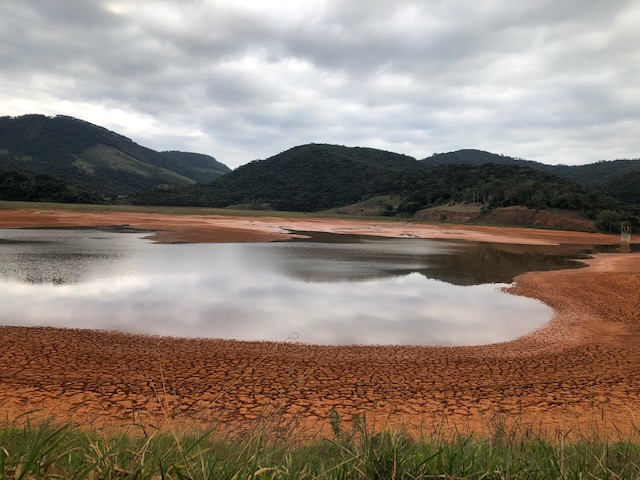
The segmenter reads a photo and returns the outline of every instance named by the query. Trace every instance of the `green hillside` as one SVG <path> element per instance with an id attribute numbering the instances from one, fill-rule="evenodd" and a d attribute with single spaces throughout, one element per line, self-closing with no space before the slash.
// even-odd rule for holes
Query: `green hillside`
<path id="1" fill-rule="evenodd" d="M 634 171 L 631 171 L 623 175 L 616 176 L 600 185 L 599 188 L 604 192 L 609 195 L 619 199 L 627 203 L 640 205 L 640 168 Z"/>
<path id="2" fill-rule="evenodd" d="M 5 170 L 0 167 L 0 200 L 19 201 L 53 202 L 60 203 L 88 203 L 97 204 L 104 203 L 104 198 L 92 192 L 66 183 L 55 177 L 45 174 L 37 174 L 12 170 Z"/>
<path id="3" fill-rule="evenodd" d="M 548 165 L 543 163 L 491 153 L 479 150 L 467 149 L 447 153 L 435 154 L 420 161 L 426 165 L 479 165 L 489 163 L 501 165 L 514 165 L 528 167 L 566 177 L 580 184 L 594 187 L 608 195 L 628 203 L 640 203 L 640 183 L 634 184 L 627 179 L 630 175 L 635 179 L 640 171 L 640 159 L 604 161 L 583 165 Z"/>
<path id="4" fill-rule="evenodd" d="M 79 188 L 110 196 L 131 194 L 137 191 L 164 185 L 178 186 L 211 181 L 230 170 L 209 156 L 179 152 L 158 152 L 139 145 L 124 136 L 81 120 L 65 116 L 48 117 L 43 115 L 26 115 L 19 117 L 0 117 L 0 165 L 6 170 L 10 170 L 51 175 L 62 181 Z"/>
<path id="5" fill-rule="evenodd" d="M 481 204 L 484 213 L 500 207 L 523 206 L 538 210 L 545 209 L 573 210 L 597 222 L 601 212 L 616 212 L 616 225 L 628 218 L 640 225 L 635 212 L 630 211 L 619 202 L 589 187 L 581 185 L 561 176 L 518 165 L 487 163 L 472 165 L 465 164 L 429 165 L 409 157 L 380 150 L 321 144 L 310 144 L 296 147 L 269 158 L 247 164 L 211 183 L 177 188 L 149 190 L 132 198 L 133 203 L 164 205 L 184 205 L 264 209 L 311 212 L 333 209 L 355 204 L 363 210 L 369 198 L 378 203 L 386 196 L 395 200 L 385 205 L 382 214 L 410 217 L 420 210 L 439 205 L 460 203 Z M 613 225 L 608 215 L 606 225 Z"/>
<path id="6" fill-rule="evenodd" d="M 610 230 L 618 228 L 624 221 L 640 227 L 639 208 L 626 203 L 640 203 L 640 160 L 619 160 L 578 166 L 550 165 L 471 149 L 439 154 L 419 161 L 412 157 L 378 149 L 322 144 L 310 144 L 294 147 L 264 160 L 253 161 L 233 171 L 210 156 L 178 151 L 158 152 L 139 145 L 124 136 L 84 121 L 64 116 L 25 115 L 21 117 L 0 117 L 0 199 L 36 201 L 91 202 L 125 202 L 154 205 L 224 207 L 309 212 L 331 210 L 335 212 L 357 212 L 411 218 L 418 212 L 444 205 L 475 205 L 483 215 L 500 208 L 525 207 L 532 211 L 553 210 L 570 211 Z"/>
<path id="7" fill-rule="evenodd" d="M 624 160 L 602 161 L 590 164 L 571 166 L 565 166 L 561 165 L 556 167 L 556 172 L 566 176 L 581 184 L 594 186 L 606 190 L 605 185 L 623 178 L 630 174 L 640 172 L 640 158 L 633 160 Z M 636 184 L 636 190 L 640 196 L 640 184 Z"/>
<path id="8" fill-rule="evenodd" d="M 537 170 L 552 172 L 555 167 L 538 162 L 497 154 L 475 149 L 464 149 L 446 153 L 440 153 L 434 154 L 430 157 L 421 160 L 421 162 L 428 166 L 445 165 L 480 165 L 490 163 L 498 165 L 513 165 L 533 168 Z"/>
<path id="9" fill-rule="evenodd" d="M 622 208 L 619 202 L 596 191 L 559 176 L 526 167 L 514 165 L 500 165 L 489 163 L 477 165 L 438 165 L 425 168 L 426 174 L 417 181 L 413 190 L 405 195 L 400 205 L 400 211 L 410 213 L 433 206 L 448 203 L 481 203 L 486 210 L 517 205 L 524 206 L 534 209 L 563 209 L 577 211 L 592 219 L 603 209 L 617 210 Z"/>
<path id="10" fill-rule="evenodd" d="M 217 161 L 213 157 L 206 155 L 197 153 L 177 151 L 165 151 L 160 153 L 168 159 L 167 167 L 171 167 L 172 170 L 179 171 L 185 176 L 199 183 L 207 183 L 231 171 L 229 167 Z"/>
<path id="11" fill-rule="evenodd" d="M 135 202 L 168 205 L 192 205 L 222 207 L 237 205 L 288 211 L 316 211 L 336 207 L 355 202 L 376 192 L 385 191 L 402 191 L 413 175 L 424 170 L 418 162 L 412 157 L 374 149 L 320 144 L 310 144 L 296 147 L 264 160 L 251 162 L 207 185 L 195 185 L 187 188 L 155 190 L 135 197 Z"/>

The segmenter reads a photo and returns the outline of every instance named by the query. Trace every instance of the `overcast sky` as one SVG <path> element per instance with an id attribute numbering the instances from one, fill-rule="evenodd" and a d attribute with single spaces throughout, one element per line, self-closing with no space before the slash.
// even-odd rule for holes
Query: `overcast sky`
<path id="1" fill-rule="evenodd" d="M 380 148 L 423 158 L 434 153 L 473 148 L 550 163 L 584 164 L 603 159 L 640 158 L 640 0 L 453 0 L 447 1 L 359 0 L 0 0 L 0 115 L 35 113 L 70 115 L 104 126 L 156 150 L 175 149 L 207 153 L 232 167 L 309 142 Z"/>

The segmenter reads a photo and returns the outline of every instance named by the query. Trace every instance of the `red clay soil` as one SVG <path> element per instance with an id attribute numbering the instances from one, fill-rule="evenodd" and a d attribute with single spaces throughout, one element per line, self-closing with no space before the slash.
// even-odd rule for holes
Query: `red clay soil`
<path id="1" fill-rule="evenodd" d="M 634 418 L 640 416 L 640 254 L 598 254 L 586 269 L 528 273 L 517 278 L 511 293 L 538 298 L 553 307 L 556 313 L 549 325 L 515 341 L 479 347 L 314 346 L 301 344 L 151 337 L 101 331 L 42 328 L 0 327 L 0 408 L 3 416 L 11 419 L 26 411 L 37 410 L 36 416 L 55 415 L 58 420 L 71 419 L 86 426 L 126 426 L 132 423 L 166 425 L 168 421 L 219 425 L 228 430 L 247 428 L 262 420 L 297 424 L 299 435 L 330 434 L 328 417 L 334 408 L 345 421 L 356 415 L 365 415 L 370 423 L 413 428 L 484 431 L 501 421 L 514 422 L 548 434 L 567 431 L 627 437 L 633 435 Z M 418 236 L 439 228 L 432 226 L 322 220 L 261 219 L 236 219 L 244 232 L 254 233 L 253 222 L 261 223 L 256 230 L 278 236 L 277 225 L 330 228 L 334 231 L 366 231 L 408 233 Z M 535 242 L 595 243 L 596 235 L 561 232 L 460 227 L 460 231 Z M 83 225 L 127 223 L 144 228 L 162 224 L 163 218 L 112 213 L 108 217 L 82 214 Z M 0 225 L 41 222 L 43 214 L 16 217 L 0 211 Z M 196 231 L 198 227 L 184 219 L 174 220 L 175 231 Z M 54 226 L 73 220 L 66 212 L 48 217 Z"/>
<path id="2" fill-rule="evenodd" d="M 540 228 L 570 230 L 576 231 L 595 232 L 594 222 L 572 211 L 556 210 L 555 211 L 530 209 L 522 206 L 512 206 L 493 209 L 487 213 L 482 213 L 480 205 L 466 205 L 462 206 L 456 205 L 450 207 L 445 205 L 422 210 L 415 214 L 415 219 L 437 221 L 444 215 L 449 222 L 453 221 L 463 223 L 481 222 L 490 225 L 506 225 L 527 227 L 532 226 Z"/>
<path id="3" fill-rule="evenodd" d="M 134 228 L 154 230 L 153 238 L 160 243 L 185 242 L 259 242 L 292 238 L 290 231 L 311 231 L 344 234 L 360 234 L 378 236 L 451 239 L 520 244 L 613 244 L 619 242 L 619 237 L 605 234 L 528 228 L 424 223 L 389 221 L 379 222 L 367 220 L 303 217 L 251 217 L 200 215 L 184 215 L 118 212 L 95 213 L 49 210 L 0 210 L 0 228 L 33 227 L 107 226 L 126 224 Z M 636 236 L 633 243 L 640 243 L 640 237 Z"/>

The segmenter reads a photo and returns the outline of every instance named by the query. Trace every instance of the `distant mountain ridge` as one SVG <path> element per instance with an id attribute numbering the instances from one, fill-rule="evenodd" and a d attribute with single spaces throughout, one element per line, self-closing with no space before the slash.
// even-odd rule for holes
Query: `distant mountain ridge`
<path id="1" fill-rule="evenodd" d="M 178 186 L 210 181 L 230 171 L 228 167 L 206 155 L 172 151 L 160 152 L 141 146 L 126 137 L 99 126 L 68 116 L 51 117 L 34 114 L 17 117 L 0 117 L 0 166 L 4 169 L 30 173 L 51 175 L 78 187 L 104 195 L 127 195 L 138 191 L 163 185 Z"/>
<path id="2" fill-rule="evenodd" d="M 517 158 L 475 149 L 464 149 L 445 153 L 437 153 L 420 161 L 425 164 L 430 165 L 479 165 L 489 163 L 500 165 L 514 165 L 523 166 L 545 171 L 552 170 L 555 166 L 544 164 L 539 162 Z"/>
<path id="3" fill-rule="evenodd" d="M 404 155 L 375 149 L 323 144 L 308 144 L 295 147 L 263 160 L 251 162 L 210 183 L 144 192 L 133 197 L 133 203 L 164 205 L 185 205 L 311 212 L 326 210 L 356 212 L 358 208 L 386 216 L 427 217 L 419 212 L 441 205 L 476 204 L 481 214 L 500 208 L 521 206 L 533 211 L 556 209 L 577 212 L 595 222 L 604 211 L 616 212 L 607 218 L 608 225 L 618 225 L 628 217 L 636 219 L 636 214 L 627 212 L 620 202 L 590 187 L 582 185 L 562 176 L 529 167 L 507 158 L 502 164 L 491 162 L 441 164 L 437 162 L 429 164 Z M 520 211 L 517 216 L 527 216 Z"/>
<path id="4" fill-rule="evenodd" d="M 488 163 L 523 166 L 563 176 L 583 185 L 593 186 L 610 196 L 617 198 L 628 203 L 640 204 L 640 184 L 636 183 L 640 170 L 640 159 L 623 159 L 607 161 L 603 160 L 595 163 L 571 166 L 567 165 L 550 165 L 534 161 L 495 154 L 480 150 L 465 149 L 452 152 L 435 154 L 420 161 L 427 165 L 447 165 L 456 164 L 479 165 Z"/>
<path id="5" fill-rule="evenodd" d="M 640 229 L 640 207 L 627 204 L 640 204 L 640 160 L 618 160 L 578 166 L 552 165 L 471 149 L 439 154 L 420 160 L 402 154 L 370 148 L 313 143 L 294 147 L 266 159 L 253 161 L 232 171 L 208 155 L 176 151 L 156 152 L 105 128 L 67 116 L 26 115 L 21 117 L 0 117 L 0 199 L 92 203 L 129 203 L 176 206 L 193 206 L 309 212 L 330 211 L 338 214 L 400 216 L 406 218 L 456 221 L 473 211 L 474 221 L 516 221 L 523 226 L 541 220 L 554 229 L 583 222 L 613 231 L 626 222 Z M 563 212 L 571 211 L 571 223 L 551 218 Z M 509 209 L 508 213 L 498 214 L 497 209 Z"/>

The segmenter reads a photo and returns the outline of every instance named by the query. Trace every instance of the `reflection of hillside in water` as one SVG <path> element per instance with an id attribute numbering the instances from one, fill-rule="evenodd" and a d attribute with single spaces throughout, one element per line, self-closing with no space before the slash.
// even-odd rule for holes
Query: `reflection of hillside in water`
<path id="1" fill-rule="evenodd" d="M 397 239 L 389 238 L 376 238 L 357 236 L 324 234 L 319 238 L 314 234 L 309 242 L 302 241 L 281 243 L 275 248 L 260 251 L 258 261 L 268 257 L 270 265 L 288 277 L 309 282 L 325 282 L 360 281 L 401 275 L 422 270 L 429 267 L 431 257 L 452 252 L 450 243 L 434 240 Z M 317 243 L 320 239 L 324 243 Z"/>
<path id="2" fill-rule="evenodd" d="M 541 271 L 570 268 L 581 268 L 584 264 L 570 259 L 578 257 L 589 248 L 584 246 L 539 246 L 414 239 L 398 239 L 324 234 L 320 237 L 312 234 L 311 242 L 320 240 L 327 243 L 306 244 L 306 248 L 296 248 L 295 244 L 288 244 L 276 265 L 287 276 L 311 282 L 354 281 L 404 275 L 414 272 L 455 285 L 473 285 L 489 283 L 511 283 L 516 276 L 531 271 Z"/>
<path id="3" fill-rule="evenodd" d="M 131 254 L 132 238 L 125 235 L 94 231 L 78 230 L 15 229 L 2 231 L 2 240 L 0 240 L 0 279 L 33 284 L 50 284 L 59 285 L 80 283 L 114 273 L 121 269 L 122 265 Z"/>
<path id="4" fill-rule="evenodd" d="M 45 254 L 16 254 L 14 259 L 5 265 L 0 266 L 0 277 L 32 284 L 44 284 L 48 283 L 58 285 L 76 283 L 91 280 L 96 269 L 101 270 L 110 267 L 117 256 L 86 253 L 59 253 Z M 19 264 L 20 268 L 14 268 Z"/>
<path id="5" fill-rule="evenodd" d="M 511 283 L 516 276 L 531 271 L 544 271 L 584 267 L 585 265 L 569 258 L 579 256 L 584 247 L 573 249 L 569 249 L 561 247 L 491 244 L 478 243 L 456 249 L 455 255 L 437 255 L 430 258 L 431 265 L 425 270 L 418 271 L 427 277 L 441 280 L 456 285 L 473 285 L 487 283 Z"/>
<path id="6" fill-rule="evenodd" d="M 314 233 L 308 241 L 287 242 L 238 246 L 237 250 L 249 268 L 248 273 L 262 267 L 273 269 L 290 278 L 312 283 L 321 282 L 359 281 L 401 276 L 414 272 L 455 285 L 471 285 L 489 283 L 510 283 L 515 276 L 528 271 L 578 267 L 583 264 L 566 259 L 585 250 L 585 247 L 531 246 L 401 238 L 390 238 Z M 74 230 L 40 230 L 3 230 L 0 242 L 0 279 L 36 284 L 75 284 L 102 278 L 113 278 L 137 271 L 134 264 L 161 253 L 156 246 L 141 242 L 139 236 L 100 231 Z M 209 256 L 220 248 L 211 246 L 203 248 L 202 255 Z M 159 264 L 161 255 L 149 264 Z"/>

